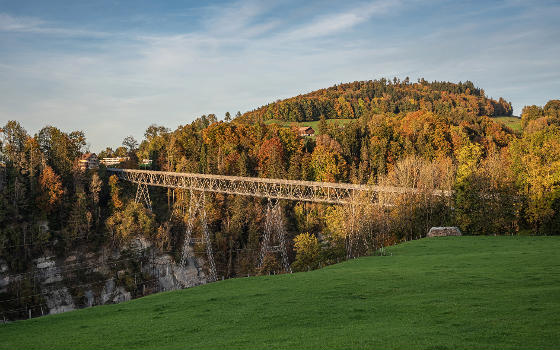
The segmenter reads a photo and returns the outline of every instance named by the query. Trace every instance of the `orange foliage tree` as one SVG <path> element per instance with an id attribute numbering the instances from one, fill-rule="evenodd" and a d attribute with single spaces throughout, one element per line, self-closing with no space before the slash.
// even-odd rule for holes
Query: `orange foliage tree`
<path id="1" fill-rule="evenodd" d="M 50 213 L 60 201 L 64 192 L 60 176 L 58 176 L 50 166 L 46 165 L 43 169 L 39 178 L 39 182 L 41 194 L 38 198 L 39 205 L 46 213 Z"/>

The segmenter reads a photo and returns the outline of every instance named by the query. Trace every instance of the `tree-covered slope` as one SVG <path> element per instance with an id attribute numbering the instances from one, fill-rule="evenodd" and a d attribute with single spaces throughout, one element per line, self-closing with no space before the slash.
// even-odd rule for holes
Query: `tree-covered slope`
<path id="1" fill-rule="evenodd" d="M 560 347 L 560 282 L 559 237 L 451 237 L 413 241 L 390 248 L 389 255 L 360 258 L 312 272 L 250 278 L 233 279 L 185 290 L 158 294 L 116 305 L 109 305 L 0 325 L 0 349 L 155 349 L 213 349 L 220 348 L 243 349 L 285 348 L 310 349 L 324 348 L 440 349 L 474 348 L 481 349 L 551 349 Z"/>
<path id="2" fill-rule="evenodd" d="M 114 153 L 131 157 L 122 166 L 136 168 L 143 159 L 150 159 L 152 170 L 368 184 L 414 188 L 419 190 L 393 199 L 391 207 L 363 207 L 352 217 L 345 207 L 282 201 L 281 206 L 285 217 L 287 250 L 293 270 L 308 270 L 331 264 L 350 255 L 369 255 L 380 247 L 423 237 L 432 226 L 459 226 L 463 232 L 473 235 L 503 235 L 520 233 L 560 234 L 560 100 L 551 100 L 544 106 L 526 106 L 521 117 L 521 133 L 515 133 L 510 128 L 472 108 L 486 105 L 484 93 L 469 83 L 420 83 L 378 81 L 346 84 L 309 94 L 308 98 L 365 102 L 366 111 L 357 118 L 319 119 L 314 138 L 300 136 L 296 128 L 291 128 L 292 122 L 283 120 L 245 123 L 242 116 L 232 121 L 218 121 L 215 115 L 203 116 L 174 130 L 156 125 L 149 126 L 140 144 L 128 136 L 124 142 L 127 148 Z M 108 175 L 104 168 L 82 171 L 77 163 L 87 144 L 84 132 L 64 132 L 50 125 L 31 136 L 17 121 L 9 121 L 0 130 L 0 164 L 2 187 L 0 191 L 0 265 L 9 267 L 5 274 L 32 276 L 38 259 L 47 256 L 63 257 L 73 250 L 91 251 L 120 246 L 135 238 L 142 237 L 176 258 L 181 256 L 188 216 L 170 215 L 189 205 L 188 193 L 150 187 L 151 211 L 135 202 L 136 187 Z M 279 254 L 268 254 L 266 264 L 259 265 L 267 202 L 263 199 L 220 194 L 206 196 L 207 224 L 212 234 L 211 243 L 219 279 L 283 271 Z M 40 296 L 31 277 L 2 289 L 0 309 L 11 320 L 26 317 L 30 306 L 39 315 Z M 376 103 L 389 100 L 404 104 L 407 100 L 421 110 L 409 111 L 403 107 L 383 112 Z M 430 196 L 433 190 L 453 191 L 453 197 Z M 122 285 L 134 296 L 142 293 L 123 280 Z M 73 296 L 82 304 L 84 289 L 75 289 Z M 445 101 L 449 108 L 427 109 Z M 195 224 L 195 236 L 201 236 L 202 226 Z M 204 246 L 199 246 L 200 257 L 206 258 Z M 147 273 L 142 279 L 148 281 L 156 277 Z M 441 97 L 435 105 L 428 96 Z M 136 261 L 130 267 L 130 272 L 142 262 Z M 114 154 L 109 148 L 104 156 Z"/>
<path id="3" fill-rule="evenodd" d="M 512 114 L 512 104 L 501 98 L 497 101 L 485 96 L 484 90 L 477 88 L 470 80 L 464 83 L 438 82 L 428 82 L 422 78 L 417 83 L 412 83 L 407 79 L 401 81 L 396 78 L 392 81 L 384 79 L 365 81 L 359 81 L 337 85 L 305 94 L 271 103 L 244 114 L 238 119 L 244 121 L 251 122 L 275 119 L 285 121 L 308 121 L 319 120 L 323 115 L 326 119 L 339 118 L 358 118 L 370 113 L 404 113 L 422 110 L 440 115 L 457 121 L 464 120 L 470 121 L 480 116 L 499 116 Z"/>

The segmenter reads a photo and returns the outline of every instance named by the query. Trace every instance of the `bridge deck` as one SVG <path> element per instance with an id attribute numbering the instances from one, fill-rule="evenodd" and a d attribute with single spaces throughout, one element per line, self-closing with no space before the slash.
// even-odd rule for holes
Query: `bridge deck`
<path id="1" fill-rule="evenodd" d="M 417 192 L 410 188 L 341 183 L 319 182 L 294 180 L 247 177 L 205 174 L 185 173 L 144 170 L 108 168 L 108 171 L 115 173 L 122 180 L 145 185 L 213 192 L 269 198 L 316 202 L 343 204 L 351 202 L 354 198 L 366 196 L 373 200 L 377 193 L 392 193 L 399 194 Z M 445 191 L 435 191 L 434 195 L 447 195 Z"/>

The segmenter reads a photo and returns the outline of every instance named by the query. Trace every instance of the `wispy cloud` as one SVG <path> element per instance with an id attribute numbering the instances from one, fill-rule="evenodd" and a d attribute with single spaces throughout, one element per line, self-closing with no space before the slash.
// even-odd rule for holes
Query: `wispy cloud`
<path id="1" fill-rule="evenodd" d="M 0 31 L 5 32 L 26 33 L 65 36 L 107 37 L 112 34 L 102 31 L 96 31 L 73 28 L 58 27 L 38 18 L 32 17 L 18 17 L 3 13 L 0 13 Z"/>
<path id="2" fill-rule="evenodd" d="M 262 16 L 270 10 L 270 6 L 261 1 L 256 1 L 238 1 L 232 4 L 218 7 L 214 6 L 208 8 L 209 12 L 208 17 L 204 24 L 207 33 L 214 33 L 228 36 L 235 35 L 241 35 L 244 37 L 257 35 L 266 32 L 278 23 L 262 22 Z"/>
<path id="3" fill-rule="evenodd" d="M 5 31 L 21 31 L 26 32 L 33 31 L 45 23 L 39 19 L 30 17 L 16 17 L 8 15 L 9 14 L 0 13 L 0 30 Z"/>
<path id="4" fill-rule="evenodd" d="M 106 27 L 92 22 L 80 24 L 2 13 L 0 20 L 0 120 L 18 119 L 33 131 L 48 122 L 71 129 L 85 129 L 94 150 L 120 143 L 122 137 L 131 133 L 140 137 L 147 126 L 154 122 L 171 127 L 188 122 L 200 114 L 245 111 L 279 98 L 288 97 L 341 82 L 393 76 L 449 80 L 473 80 L 493 96 L 501 95 L 522 105 L 531 95 L 546 98 L 543 91 L 560 91 L 558 80 L 538 84 L 533 77 L 547 77 L 543 73 L 559 71 L 560 44 L 552 38 L 559 35 L 559 25 L 551 24 L 556 14 L 554 8 L 549 15 L 543 10 L 523 11 L 525 4 L 501 5 L 492 13 L 478 12 L 478 6 L 470 6 L 471 11 L 458 12 L 450 2 L 449 17 L 434 16 L 430 19 L 431 3 L 403 3 L 385 0 L 367 2 L 284 4 L 250 0 L 221 5 L 205 5 L 183 13 L 135 14 L 144 18 L 133 23 L 162 23 L 162 18 L 175 24 L 165 30 L 152 27 Z M 494 17 L 511 10 L 511 6 L 522 7 L 515 13 L 509 13 L 498 26 Z M 416 11 L 424 11 L 422 22 L 410 14 Z M 528 87 L 523 90 L 510 88 L 514 85 Z M 389 30 L 399 35 L 388 36 Z M 541 48 L 543 39 L 549 43 Z M 186 21 L 197 25 L 182 25 Z M 105 40 L 86 40 L 99 37 Z"/>
<path id="5" fill-rule="evenodd" d="M 330 14 L 322 16 L 316 19 L 309 24 L 300 27 L 285 34 L 287 39 L 308 39 L 332 35 L 352 28 L 368 20 L 375 15 L 382 15 L 391 9 L 400 6 L 400 1 L 381 0 L 383 1 L 377 1 L 367 5 L 362 5 L 347 11 L 340 13 Z"/>

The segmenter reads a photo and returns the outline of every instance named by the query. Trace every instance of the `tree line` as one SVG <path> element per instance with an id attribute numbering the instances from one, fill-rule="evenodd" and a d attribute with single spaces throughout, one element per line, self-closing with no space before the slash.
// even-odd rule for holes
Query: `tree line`
<path id="1" fill-rule="evenodd" d="M 174 130 L 151 124 L 140 143 L 129 136 L 116 151 L 107 148 L 104 155 L 126 155 L 130 157 L 123 167 L 138 167 L 138 160 L 149 159 L 154 170 L 384 185 L 414 188 L 414 194 L 394 197 L 380 196 L 379 200 L 394 203 L 390 208 L 365 202 L 355 207 L 289 202 L 281 202 L 290 244 L 290 258 L 294 271 L 315 268 L 352 256 L 380 253 L 382 247 L 401 241 L 423 237 L 431 226 L 457 225 L 467 234 L 560 234 L 560 101 L 554 99 L 542 107 L 530 106 L 522 109 L 523 133 L 517 134 L 490 116 L 511 114 L 511 104 L 501 99 L 494 101 L 469 82 L 457 84 L 381 80 L 343 84 L 272 104 L 232 118 L 229 112 L 221 121 L 213 114 L 203 116 Z M 81 132 L 65 133 L 49 125 L 31 137 L 16 121 L 9 121 L 2 129 L 1 155 L 4 169 L 4 183 L 0 199 L 0 247 L 2 256 L 16 272 L 29 268 L 31 257 L 42 254 L 53 242 L 59 255 L 76 246 L 98 247 L 105 245 L 120 246 L 138 235 L 154 242 L 161 250 L 174 252 L 177 261 L 180 257 L 188 211 L 189 194 L 160 188 L 149 189 L 154 209 L 150 211 L 134 201 L 135 187 L 107 175 L 105 169 L 81 171 L 76 162 L 85 149 L 85 135 Z M 271 253 L 262 266 L 257 265 L 267 203 L 262 199 L 220 194 L 207 196 L 206 209 L 219 276 L 230 277 L 283 271 L 278 257 Z M 315 137 L 300 137 L 296 127 L 285 127 L 265 120 L 320 120 Z M 453 196 L 432 196 L 434 190 L 451 191 Z M 349 116 L 354 120 L 343 124 L 328 120 Z M 302 114 L 295 115 L 284 105 L 297 105 Z"/>
<path id="2" fill-rule="evenodd" d="M 469 81 L 463 83 L 437 82 L 428 82 L 422 78 L 412 84 L 408 78 L 402 81 L 396 78 L 392 80 L 383 79 L 368 81 L 359 81 L 338 85 L 269 104 L 243 114 L 242 119 L 247 122 L 267 121 L 272 119 L 297 122 L 318 120 L 322 117 L 329 119 L 336 119 L 345 118 L 356 119 L 371 113 L 379 114 L 391 113 L 395 114 L 412 112 L 421 110 L 435 113 L 441 116 L 456 120 L 465 120 L 470 122 L 481 116 L 511 116 L 513 111 L 511 104 L 502 98 L 496 100 L 486 97 L 483 90 L 475 87 L 473 83 Z"/>

